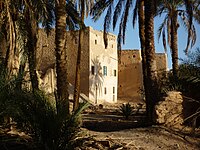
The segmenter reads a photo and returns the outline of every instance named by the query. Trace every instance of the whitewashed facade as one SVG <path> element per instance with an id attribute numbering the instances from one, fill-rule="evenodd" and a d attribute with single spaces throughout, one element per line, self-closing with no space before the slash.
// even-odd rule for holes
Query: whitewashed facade
<path id="1" fill-rule="evenodd" d="M 109 47 L 105 48 L 103 38 L 103 32 L 94 30 L 90 27 L 89 28 L 89 53 L 90 57 L 89 62 L 90 69 L 89 80 L 89 99 L 90 99 L 96 103 L 108 102 L 113 103 L 117 102 L 117 94 L 118 74 L 118 66 L 117 47 L 116 36 L 112 34 L 109 34 L 108 39 L 108 46 Z"/>

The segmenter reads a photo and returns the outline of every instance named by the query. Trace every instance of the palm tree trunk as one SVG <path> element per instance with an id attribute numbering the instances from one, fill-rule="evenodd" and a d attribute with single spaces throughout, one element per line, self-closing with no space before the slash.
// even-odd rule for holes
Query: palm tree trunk
<path id="1" fill-rule="evenodd" d="M 75 80 L 74 95 L 74 100 L 73 111 L 74 111 L 78 108 L 79 104 L 80 90 L 80 82 L 81 66 L 81 53 L 82 49 L 83 37 L 84 33 L 84 29 L 81 25 L 81 27 L 79 31 L 79 37 L 78 50 L 77 57 L 76 72 Z M 85 7 L 85 3 L 84 0 L 82 0 L 81 3 L 81 21 L 84 22 L 85 10 L 84 5 Z"/>
<path id="2" fill-rule="evenodd" d="M 82 45 L 83 33 L 84 32 L 83 29 L 80 29 L 79 32 L 79 39 L 78 50 L 77 57 L 76 72 L 75 80 L 74 95 L 74 100 L 73 111 L 75 111 L 78 107 L 79 103 L 80 89 L 80 81 L 81 65 L 81 49 Z"/>
<path id="3" fill-rule="evenodd" d="M 147 113 L 148 123 L 151 124 L 153 123 L 153 118 L 154 108 L 157 98 L 156 82 L 157 78 L 156 65 L 155 53 L 154 40 L 154 2 L 150 0 L 145 0 L 144 5 L 145 3 L 145 51 L 146 59 L 147 75 L 147 79 L 146 98 L 146 109 Z"/>
<path id="4" fill-rule="evenodd" d="M 37 36 L 37 21 L 31 17 L 30 18 L 31 14 L 29 10 L 28 10 L 25 15 L 26 15 L 26 23 L 27 27 L 26 29 L 28 33 L 27 45 L 28 51 L 28 60 L 30 76 L 33 93 L 35 90 L 39 90 L 38 77 L 37 78 L 36 67 L 36 51 L 37 39 L 36 34 Z"/>
<path id="5" fill-rule="evenodd" d="M 58 113 L 63 113 L 63 115 L 68 115 L 69 113 L 69 106 L 68 95 L 69 97 L 68 91 L 67 64 L 67 56 L 65 48 L 66 42 L 65 38 L 66 32 L 66 9 L 65 11 L 66 1 L 64 0 L 57 0 L 56 3 L 56 24 L 55 43 L 56 46 L 55 50 L 56 54 L 56 65 L 57 83 L 57 109 Z"/>
<path id="6" fill-rule="evenodd" d="M 144 16 L 145 18 L 144 13 L 144 0 L 139 0 L 138 12 L 139 26 L 139 33 L 141 48 L 142 64 L 143 76 L 143 80 L 144 92 L 146 92 L 147 84 L 147 72 L 146 63 L 145 48 L 145 20 Z"/>
<path id="7" fill-rule="evenodd" d="M 19 69 L 18 78 L 19 78 L 17 83 L 16 84 L 16 89 L 21 90 L 22 90 L 23 80 L 25 68 L 25 62 L 24 64 L 20 64 Z"/>
<path id="8" fill-rule="evenodd" d="M 177 23 L 178 25 L 177 20 L 177 13 L 175 16 L 171 18 L 171 47 L 172 63 L 173 75 L 175 79 L 177 78 L 178 70 L 178 43 L 177 45 L 178 40 L 178 36 L 177 31 L 178 28 Z"/>
<path id="9" fill-rule="evenodd" d="M 12 75 L 13 71 L 13 66 L 14 56 L 14 52 L 16 44 L 15 38 L 16 32 L 15 33 L 14 23 L 11 13 L 10 6 L 10 2 L 11 4 L 10 0 L 5 0 L 6 7 L 7 11 L 6 9 L 8 19 L 9 29 L 8 28 L 9 34 L 8 33 L 9 39 L 9 46 L 6 52 L 5 63 L 5 67 L 7 71 L 8 75 L 9 78 Z"/>

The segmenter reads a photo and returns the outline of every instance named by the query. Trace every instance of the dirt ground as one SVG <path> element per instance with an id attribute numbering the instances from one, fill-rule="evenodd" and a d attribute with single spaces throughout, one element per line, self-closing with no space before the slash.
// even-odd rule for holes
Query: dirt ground
<path id="1" fill-rule="evenodd" d="M 179 130 L 175 131 L 166 127 L 157 125 L 156 126 L 148 127 L 144 124 L 145 120 L 143 109 L 141 109 L 142 114 L 136 114 L 128 120 L 126 120 L 120 115 L 114 109 L 109 106 L 104 105 L 104 109 L 99 109 L 95 111 L 93 109 L 92 113 L 88 113 L 83 115 L 83 127 L 88 136 L 94 138 L 93 142 L 85 147 L 78 149 L 87 150 L 200 150 L 200 135 L 198 130 L 195 135 L 187 134 L 191 132 L 182 132 Z"/>
<path id="2" fill-rule="evenodd" d="M 161 126 L 156 125 L 156 126 L 147 127 L 144 123 L 145 119 L 143 112 L 143 107 L 138 113 L 133 116 L 128 119 L 130 120 L 125 120 L 123 116 L 119 114 L 116 110 L 117 108 L 114 109 L 109 106 L 103 106 L 103 109 L 91 110 L 86 111 L 83 115 L 82 133 L 80 138 L 86 139 L 85 140 L 82 145 L 75 148 L 72 150 L 200 150 L 200 130 L 194 134 L 188 134 L 178 131 L 174 131 L 168 128 Z M 19 143 L 9 144 L 10 148 L 6 147 L 6 149 L 12 150 L 21 149 L 27 150 L 28 148 L 27 143 L 22 141 Z M 9 134 L 16 134 L 27 139 L 26 135 L 22 134 L 22 135 L 17 132 L 11 133 Z M 0 150 L 6 146 L 0 144 Z M 2 137 L 4 136 L 2 133 Z"/>
<path id="3" fill-rule="evenodd" d="M 103 149 L 107 149 L 126 150 L 126 149 L 133 150 L 199 150 L 200 148 L 200 138 L 191 137 L 187 136 L 184 136 L 180 134 L 179 135 L 174 133 L 175 132 L 170 132 L 164 128 L 157 126 L 153 127 L 128 129 L 124 130 L 111 132 L 107 132 L 87 131 L 89 135 L 94 137 L 97 141 L 109 141 L 109 146 L 103 148 Z M 115 148 L 111 148 L 115 146 L 112 145 L 117 145 L 119 146 Z M 100 149 L 102 148 L 98 148 L 96 149 Z M 96 148 L 91 148 L 94 149 Z"/>

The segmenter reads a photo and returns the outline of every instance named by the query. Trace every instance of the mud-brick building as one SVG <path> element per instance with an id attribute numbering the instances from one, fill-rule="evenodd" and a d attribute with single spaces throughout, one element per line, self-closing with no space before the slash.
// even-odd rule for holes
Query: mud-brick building
<path id="1" fill-rule="evenodd" d="M 116 36 L 112 34 L 108 34 L 108 46 L 109 47 L 105 48 L 103 38 L 103 32 L 95 30 L 91 27 L 87 27 L 84 32 L 82 45 L 82 49 L 81 56 L 82 54 L 81 63 L 81 96 L 85 97 L 94 103 L 100 103 L 107 102 L 112 103 L 117 102 L 117 98 L 118 68 L 117 47 Z M 40 43 L 38 46 L 38 69 L 40 73 L 40 82 L 41 88 L 45 89 L 48 93 L 52 93 L 56 87 L 55 68 L 55 64 L 54 43 L 55 33 L 51 32 L 48 38 L 41 29 L 39 37 Z M 72 98 L 75 81 L 76 63 L 77 59 L 78 43 L 78 31 L 71 31 L 67 32 L 66 39 L 66 46 L 68 65 L 68 74 L 70 86 L 69 89 L 70 95 Z"/>
<path id="2" fill-rule="evenodd" d="M 118 77 L 119 75 L 118 82 L 118 97 L 119 99 L 123 99 L 127 101 L 137 101 L 142 99 L 144 95 L 143 95 L 142 91 L 143 87 L 143 81 L 142 64 L 141 51 L 139 50 L 122 50 L 121 55 L 121 62 L 119 62 L 118 69 L 119 70 Z M 156 53 L 156 59 L 157 71 L 158 75 L 161 75 L 167 71 L 167 57 L 165 53 Z"/>
<path id="3" fill-rule="evenodd" d="M 95 30 L 91 27 L 87 27 L 84 33 L 84 38 L 82 49 L 82 57 L 81 64 L 82 62 L 81 71 L 81 92 L 85 94 L 89 99 L 95 103 L 111 102 L 109 103 L 117 102 L 117 94 L 118 72 L 118 65 L 116 37 L 115 35 L 111 34 L 108 35 L 108 46 L 109 47 L 105 48 L 103 38 L 103 32 Z M 78 30 L 73 32 L 67 32 L 67 43 L 69 47 L 67 47 L 69 62 L 69 79 L 72 85 L 74 85 L 76 60 L 77 56 L 78 42 Z"/>

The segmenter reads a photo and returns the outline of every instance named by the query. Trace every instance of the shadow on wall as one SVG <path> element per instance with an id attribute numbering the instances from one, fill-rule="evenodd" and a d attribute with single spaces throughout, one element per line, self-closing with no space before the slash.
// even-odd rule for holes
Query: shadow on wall
<path id="1" fill-rule="evenodd" d="M 100 95 L 102 91 L 103 81 L 104 80 L 103 77 L 101 62 L 99 60 L 97 56 L 96 58 L 92 60 L 92 66 L 90 74 L 91 74 L 89 81 L 90 83 L 89 91 L 92 96 L 95 97 L 95 101 L 97 101 L 94 103 L 97 103 L 98 95 Z"/>

